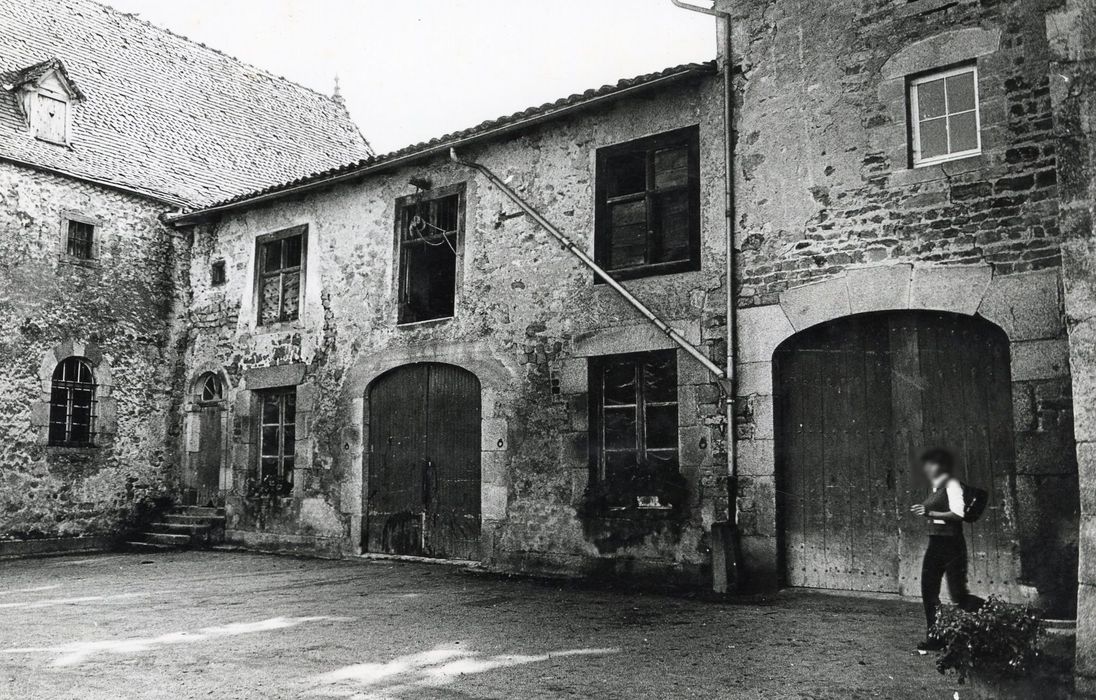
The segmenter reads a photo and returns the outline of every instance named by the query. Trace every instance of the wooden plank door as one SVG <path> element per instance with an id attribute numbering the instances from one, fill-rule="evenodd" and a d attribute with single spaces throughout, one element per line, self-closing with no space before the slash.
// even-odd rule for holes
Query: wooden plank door
<path id="1" fill-rule="evenodd" d="M 416 364 L 396 369 L 377 380 L 370 391 L 370 463 L 366 498 L 367 504 L 366 544 L 368 551 L 447 558 L 476 559 L 479 554 L 480 508 L 480 386 L 474 375 L 454 366 L 436 364 Z"/>
<path id="2" fill-rule="evenodd" d="M 812 330 L 774 357 L 777 382 L 778 468 L 783 547 L 787 585 L 885 592 L 898 591 L 897 511 L 890 425 L 890 381 L 886 339 L 868 319 L 853 319 L 849 323 Z"/>
<path id="3" fill-rule="evenodd" d="M 989 507 L 979 524 L 966 526 L 971 565 L 971 584 L 977 591 L 1013 597 L 1019 558 L 1014 522 L 1014 464 L 1008 343 L 1002 331 L 980 319 L 930 312 L 904 312 L 856 316 L 835 321 L 796 335 L 774 355 L 777 470 L 783 556 L 787 585 L 919 594 L 921 561 L 926 542 L 925 520 L 907 512 L 910 504 L 922 502 L 930 491 L 918 466 L 919 453 L 933 445 L 950 449 L 957 456 L 959 478 L 992 491 Z"/>
<path id="4" fill-rule="evenodd" d="M 222 458 L 222 408 L 218 405 L 202 406 L 199 415 L 199 450 L 196 457 L 194 488 L 198 491 L 199 502 L 217 493 L 219 489 Z"/>

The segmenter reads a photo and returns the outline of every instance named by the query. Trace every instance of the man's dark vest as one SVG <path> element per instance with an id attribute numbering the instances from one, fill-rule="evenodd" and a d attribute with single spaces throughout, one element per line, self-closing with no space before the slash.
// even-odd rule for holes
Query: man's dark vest
<path id="1" fill-rule="evenodd" d="M 948 482 L 945 482 L 922 503 L 928 512 L 950 512 L 947 490 Z M 962 536 L 962 522 L 946 522 L 941 523 L 935 522 L 932 518 L 927 518 L 930 536 Z"/>

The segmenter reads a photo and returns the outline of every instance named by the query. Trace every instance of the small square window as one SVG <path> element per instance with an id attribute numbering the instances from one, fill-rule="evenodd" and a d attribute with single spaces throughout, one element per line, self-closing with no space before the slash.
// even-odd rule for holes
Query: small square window
<path id="1" fill-rule="evenodd" d="M 597 153 L 597 187 L 595 253 L 599 264 L 620 279 L 632 278 L 700 269 L 699 130 L 695 126 L 673 132 L 601 149 Z"/>
<path id="2" fill-rule="evenodd" d="M 976 66 L 966 66 L 926 75 L 910 80 L 908 93 L 910 118 L 911 160 L 914 167 L 928 165 L 978 154 L 981 150 Z"/>
<path id="3" fill-rule="evenodd" d="M 71 258 L 82 260 L 92 260 L 94 256 L 94 245 L 95 225 L 86 222 L 75 220 L 69 220 L 67 224 L 66 247 L 66 253 Z"/>
<path id="4" fill-rule="evenodd" d="M 210 280 L 212 286 L 220 286 L 226 284 L 226 264 L 224 260 L 220 260 L 212 263 L 210 270 Z"/>

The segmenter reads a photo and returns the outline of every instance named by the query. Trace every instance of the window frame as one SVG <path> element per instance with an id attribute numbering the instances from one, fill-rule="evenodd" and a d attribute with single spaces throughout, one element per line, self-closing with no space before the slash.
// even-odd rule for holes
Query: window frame
<path id="1" fill-rule="evenodd" d="M 395 315 L 397 328 L 415 327 L 420 325 L 442 323 L 456 319 L 461 297 L 466 221 L 466 182 L 454 184 L 430 189 L 396 199 L 394 213 L 395 237 L 394 296 L 396 303 Z M 451 315 L 419 320 L 404 320 L 406 274 L 407 264 L 404 254 L 403 235 L 406 211 L 412 206 L 456 196 L 457 200 L 457 228 L 453 244 L 454 254 L 454 273 L 453 310 Z"/>
<path id="2" fill-rule="evenodd" d="M 255 237 L 255 271 L 253 288 L 255 303 L 255 322 L 257 328 L 274 329 L 300 323 L 303 316 L 306 294 L 309 227 L 307 223 Z M 295 268 L 279 268 L 276 273 L 283 280 L 280 287 L 284 289 L 284 276 L 287 271 L 295 270 L 299 274 L 297 309 L 296 317 L 283 317 L 281 308 L 277 320 L 263 322 L 263 282 L 267 275 L 266 266 L 265 246 L 274 242 L 292 238 L 300 235 L 301 241 L 300 264 Z M 279 295 L 279 304 L 283 304 L 283 297 Z"/>
<path id="3" fill-rule="evenodd" d="M 598 148 L 596 152 L 594 251 L 595 261 L 615 278 L 623 280 L 701 270 L 701 223 L 702 219 L 699 135 L 699 125 L 688 126 L 626 142 Z M 613 203 L 608 195 L 610 160 L 623 155 L 644 152 L 646 161 L 645 188 L 641 195 L 646 204 L 647 246 L 651 250 L 653 207 L 651 199 L 661 191 L 654 187 L 653 154 L 659 150 L 682 145 L 688 146 L 688 182 L 686 186 L 691 215 L 688 225 L 688 258 L 680 260 L 652 263 L 615 268 L 609 266 L 611 242 L 610 208 Z M 617 202 L 624 198 L 638 198 L 639 192 L 616 198 Z M 595 277 L 595 284 L 604 283 L 599 277 Z"/>
<path id="4" fill-rule="evenodd" d="M 63 448 L 87 448 L 96 447 L 97 425 L 99 397 L 99 385 L 96 380 L 94 366 L 88 358 L 74 355 L 60 360 L 55 367 L 50 382 L 50 399 L 48 403 L 47 446 Z M 72 433 L 75 403 L 75 395 L 76 391 L 85 391 L 89 393 L 86 441 L 72 440 Z M 64 412 L 63 438 L 58 439 L 54 437 L 53 426 L 59 423 L 54 420 L 55 410 L 60 406 Z M 58 379 L 58 373 L 64 374 L 64 368 L 70 363 L 77 367 L 77 380 Z M 58 390 L 66 393 L 63 407 L 56 400 Z M 84 382 L 79 380 L 80 369 L 86 370 L 90 381 Z"/>
<path id="5" fill-rule="evenodd" d="M 63 211 L 60 218 L 59 245 L 59 257 L 61 261 L 75 265 L 94 266 L 98 264 L 100 257 L 102 232 L 105 228 L 103 220 L 79 211 Z M 68 248 L 70 227 L 72 222 L 92 226 L 92 236 L 90 246 L 90 257 L 85 258 L 69 254 Z"/>
<path id="6" fill-rule="evenodd" d="M 283 498 L 291 497 L 294 491 L 296 463 L 297 386 L 272 388 L 256 391 L 256 442 L 257 452 L 255 466 L 255 472 L 260 491 Z M 270 492 L 265 486 L 264 459 L 276 459 L 276 465 L 277 488 Z M 264 455 L 265 431 L 269 427 L 277 428 L 277 455 Z M 265 410 L 267 402 L 272 399 L 278 402 L 278 423 L 266 423 Z M 285 428 L 291 425 L 294 430 L 294 439 L 292 449 L 287 451 L 285 445 Z M 293 420 L 290 424 L 285 421 L 287 402 L 290 398 L 293 402 Z M 286 470 L 287 459 L 292 464 L 291 468 Z"/>
<path id="7" fill-rule="evenodd" d="M 591 468 L 591 479 L 602 485 L 611 483 L 608 477 L 605 441 L 605 397 L 604 380 L 610 363 L 630 362 L 634 366 L 636 399 L 634 404 L 617 404 L 621 406 L 635 406 L 636 448 L 630 451 L 642 456 L 645 464 L 648 452 L 675 452 L 678 472 L 681 467 L 680 381 L 681 381 L 677 350 L 665 349 L 589 357 L 588 362 L 589 396 L 589 424 Z M 672 361 L 674 369 L 674 401 L 648 401 L 644 395 L 646 390 L 642 370 L 645 360 L 660 355 Z M 678 418 L 675 426 L 676 442 L 673 448 L 650 448 L 647 443 L 647 408 L 654 407 L 675 406 Z M 630 450 L 612 450 L 618 452 L 627 452 Z"/>
<path id="8" fill-rule="evenodd" d="M 942 69 L 933 69 L 907 77 L 906 93 L 908 124 L 908 146 L 910 165 L 913 169 L 976 156 L 982 154 L 981 112 L 978 64 L 974 62 L 965 62 Z M 942 116 L 947 130 L 948 144 L 950 149 L 950 121 L 953 116 L 973 111 L 975 119 L 975 128 L 976 144 L 974 148 L 926 158 L 921 158 L 921 121 L 919 115 L 918 90 L 920 85 L 945 79 L 945 110 Z M 947 110 L 946 78 L 967 73 L 973 74 L 974 102 L 974 109 L 951 113 Z"/>

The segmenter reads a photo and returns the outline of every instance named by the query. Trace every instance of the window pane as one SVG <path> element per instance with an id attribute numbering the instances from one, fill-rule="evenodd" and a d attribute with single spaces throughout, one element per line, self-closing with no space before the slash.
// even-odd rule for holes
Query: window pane
<path id="1" fill-rule="evenodd" d="M 262 399 L 262 424 L 267 425 L 277 425 L 280 421 L 280 409 L 278 397 L 274 396 L 264 396 Z"/>
<path id="2" fill-rule="evenodd" d="M 272 480 L 277 478 L 279 460 L 277 458 L 271 457 L 265 457 L 260 460 L 260 478 L 265 484 L 270 484 Z"/>
<path id="3" fill-rule="evenodd" d="M 281 292 L 281 275 L 276 274 L 271 276 L 264 276 L 261 282 L 260 307 L 261 305 L 260 324 L 270 324 L 279 321 Z"/>
<path id="4" fill-rule="evenodd" d="M 285 393 L 283 399 L 285 409 L 284 412 L 284 424 L 291 424 L 295 423 L 295 412 L 296 398 L 295 391 L 290 391 Z"/>
<path id="5" fill-rule="evenodd" d="M 643 193 L 646 189 L 646 151 L 640 151 L 614 156 L 609 159 L 606 167 L 608 196 L 615 197 L 630 194 Z"/>
<path id="6" fill-rule="evenodd" d="M 689 178 L 689 150 L 687 146 L 683 146 L 657 151 L 654 156 L 655 188 L 662 189 L 687 185 Z"/>
<path id="7" fill-rule="evenodd" d="M 950 117 L 950 135 L 951 139 L 950 152 L 960 152 L 975 149 L 978 145 L 978 138 L 975 112 L 968 112 Z"/>
<path id="8" fill-rule="evenodd" d="M 282 311 L 278 320 L 284 321 L 288 321 L 297 319 L 299 315 L 300 275 L 299 271 L 283 273 L 282 304 Z"/>
<path id="9" fill-rule="evenodd" d="M 655 216 L 660 234 L 659 247 L 656 253 L 657 258 L 651 262 L 668 262 L 689 259 L 690 194 L 687 189 L 672 192 L 654 196 Z"/>
<path id="10" fill-rule="evenodd" d="M 919 119 L 923 120 L 945 115 L 944 79 L 940 79 L 928 82 L 921 83 L 917 86 L 918 112 Z"/>
<path id="11" fill-rule="evenodd" d="M 300 266 L 301 262 L 302 237 L 298 235 L 285 239 L 283 243 L 284 249 L 284 267 L 290 268 Z"/>
<path id="12" fill-rule="evenodd" d="M 636 415 L 634 407 L 604 407 L 604 447 L 608 450 L 633 450 L 637 447 L 636 438 Z"/>
<path id="13" fill-rule="evenodd" d="M 263 270 L 269 272 L 281 269 L 282 251 L 282 240 L 276 240 L 263 244 L 264 259 Z"/>
<path id="14" fill-rule="evenodd" d="M 261 451 L 262 456 L 275 456 L 279 455 L 279 438 L 280 428 L 275 425 L 262 426 Z"/>
<path id="15" fill-rule="evenodd" d="M 646 437 L 647 447 L 651 449 L 664 448 L 676 448 L 678 444 L 678 409 L 676 405 L 648 407 L 646 411 L 647 422 L 646 427 Z"/>
<path id="16" fill-rule="evenodd" d="M 434 201 L 434 206 L 433 221 L 431 222 L 436 228 L 430 229 L 423 234 L 427 235 L 439 233 L 438 229 L 447 232 L 456 232 L 458 229 L 459 199 L 457 194 Z"/>
<path id="17" fill-rule="evenodd" d="M 642 200 L 613 205 L 610 210 L 610 233 L 609 268 L 628 267 L 646 262 L 647 236 L 646 202 Z"/>
<path id="18" fill-rule="evenodd" d="M 974 75 L 973 71 L 946 78 L 946 83 L 948 110 L 951 114 L 975 109 L 975 96 Z"/>
<path id="19" fill-rule="evenodd" d="M 946 117 L 920 123 L 920 134 L 921 158 L 925 159 L 947 154 Z"/>
<path id="20" fill-rule="evenodd" d="M 635 368 L 633 361 L 614 361 L 606 366 L 604 372 L 604 389 L 603 402 L 607 405 L 618 405 L 623 404 L 634 405 L 636 401 Z"/>
<path id="21" fill-rule="evenodd" d="M 282 435 L 283 440 L 282 445 L 283 455 L 293 455 L 295 452 L 295 428 L 293 425 L 289 425 L 284 428 Z"/>
<path id="22" fill-rule="evenodd" d="M 666 402 L 677 402 L 676 356 L 674 351 L 667 352 L 651 353 L 644 363 L 644 377 L 645 401 L 649 403 Z"/>
<path id="23" fill-rule="evenodd" d="M 629 478 L 635 471 L 637 466 L 636 461 L 636 457 L 634 453 L 628 452 L 626 453 L 614 453 L 606 454 L 605 459 L 605 480 L 610 483 L 619 480 Z"/>

